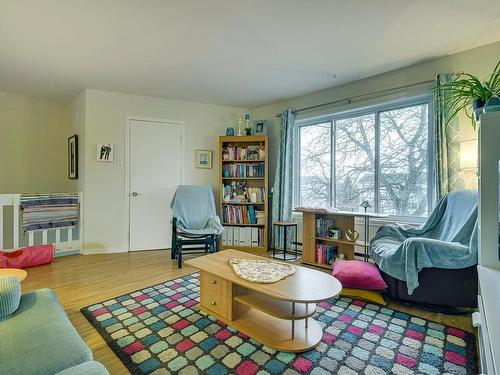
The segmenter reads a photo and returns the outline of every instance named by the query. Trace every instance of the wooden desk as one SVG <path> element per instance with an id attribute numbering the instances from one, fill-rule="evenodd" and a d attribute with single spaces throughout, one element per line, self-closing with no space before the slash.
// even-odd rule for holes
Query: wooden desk
<path id="1" fill-rule="evenodd" d="M 269 347 L 277 350 L 289 352 L 303 352 L 315 347 L 324 335 L 321 326 L 311 317 L 316 309 L 316 303 L 332 298 L 340 294 L 342 288 L 339 281 L 326 273 L 299 266 L 294 274 L 278 282 L 270 284 L 261 284 L 249 282 L 237 276 L 228 262 L 231 258 L 248 259 L 268 259 L 231 249 L 189 260 L 185 263 L 200 270 L 200 308 L 204 311 Z"/>
<path id="2" fill-rule="evenodd" d="M 302 212 L 303 217 L 302 254 L 302 263 L 329 269 L 333 268 L 331 264 L 324 264 L 317 262 L 315 258 L 317 242 L 338 245 L 340 254 L 341 252 L 348 259 L 353 259 L 355 254 L 355 246 L 361 247 L 364 252 L 360 254 L 367 260 L 367 249 L 369 246 L 369 222 L 370 218 L 386 218 L 388 215 L 373 213 L 369 213 L 345 211 L 339 211 L 323 208 L 316 208 L 300 207 L 293 210 L 296 212 Z M 319 237 L 317 234 L 316 222 L 318 218 L 328 218 L 334 220 L 335 227 L 341 229 L 343 238 L 335 239 L 324 237 Z M 364 241 L 359 240 L 355 241 L 347 240 L 343 235 L 348 229 L 355 230 L 355 217 L 363 218 L 364 222 Z"/>

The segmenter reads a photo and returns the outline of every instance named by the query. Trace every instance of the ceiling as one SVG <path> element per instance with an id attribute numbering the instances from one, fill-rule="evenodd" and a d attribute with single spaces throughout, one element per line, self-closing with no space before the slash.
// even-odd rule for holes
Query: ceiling
<path id="1" fill-rule="evenodd" d="M 68 103 L 81 89 L 90 88 L 208 103 L 252 107 L 312 92 L 412 64 L 424 60 L 468 49 L 500 40 L 500 1 L 492 0 L 253 0 L 0 0 L 0 90 Z"/>

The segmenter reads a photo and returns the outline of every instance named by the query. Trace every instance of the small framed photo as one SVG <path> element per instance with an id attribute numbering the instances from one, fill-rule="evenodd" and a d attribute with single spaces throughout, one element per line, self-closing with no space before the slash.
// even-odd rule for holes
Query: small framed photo
<path id="1" fill-rule="evenodd" d="M 98 144 L 96 149 L 97 153 L 97 161 L 108 162 L 113 162 L 114 152 L 114 145 L 112 144 Z"/>
<path id="2" fill-rule="evenodd" d="M 78 137 L 76 134 L 68 138 L 68 179 L 78 179 Z"/>
<path id="3" fill-rule="evenodd" d="M 254 123 L 254 134 L 257 135 L 266 135 L 267 133 L 267 120 L 259 120 Z"/>
<path id="4" fill-rule="evenodd" d="M 212 167 L 212 151 L 210 150 L 196 150 L 195 153 L 195 168 L 211 169 Z"/>

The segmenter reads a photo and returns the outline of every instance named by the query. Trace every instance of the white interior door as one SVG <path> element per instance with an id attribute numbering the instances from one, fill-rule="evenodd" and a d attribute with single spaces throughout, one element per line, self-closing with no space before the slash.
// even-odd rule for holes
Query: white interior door
<path id="1" fill-rule="evenodd" d="M 182 147 L 182 134 L 183 126 L 178 123 L 130 120 L 129 125 L 129 204 L 130 210 L 129 247 L 130 251 L 171 248 L 171 214 L 170 203 L 178 185 L 182 183 L 182 166 L 183 162 Z"/>

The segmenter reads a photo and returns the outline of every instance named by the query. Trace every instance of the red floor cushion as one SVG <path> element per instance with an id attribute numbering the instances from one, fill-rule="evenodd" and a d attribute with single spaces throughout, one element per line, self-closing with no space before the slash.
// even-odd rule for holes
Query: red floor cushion
<path id="1" fill-rule="evenodd" d="M 51 263 L 53 259 L 55 248 L 53 244 L 49 244 L 45 245 L 30 246 L 12 251 L 0 251 L 0 268 L 26 268 L 46 264 Z"/>
<path id="2" fill-rule="evenodd" d="M 380 274 L 378 267 L 374 264 L 362 261 L 354 260 L 337 260 L 333 266 L 333 271 L 332 275 L 340 281 L 343 287 L 350 288 L 372 290 L 379 290 L 387 288 L 387 285 Z"/>

